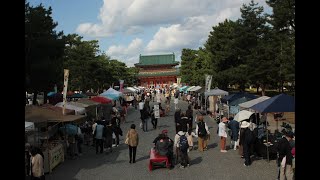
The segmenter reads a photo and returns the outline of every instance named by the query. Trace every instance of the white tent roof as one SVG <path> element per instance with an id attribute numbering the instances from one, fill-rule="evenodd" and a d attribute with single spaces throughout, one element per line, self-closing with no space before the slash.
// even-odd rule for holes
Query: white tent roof
<path id="1" fill-rule="evenodd" d="M 86 111 L 85 108 L 77 106 L 68 102 L 66 102 L 66 109 L 70 109 L 75 110 L 75 115 L 78 115 L 85 114 Z M 54 106 L 63 107 L 63 102 L 60 102 L 56 104 L 57 105 Z"/>
<path id="2" fill-rule="evenodd" d="M 34 122 L 29 122 L 25 121 L 25 131 L 30 131 L 34 130 L 35 126 L 34 128 Z"/>
<path id="3" fill-rule="evenodd" d="M 203 87 L 199 86 L 197 86 L 193 88 L 188 91 L 193 91 L 194 92 L 199 90 Z"/>
<path id="4" fill-rule="evenodd" d="M 216 87 L 217 88 L 211 89 L 207 92 L 205 92 L 205 96 L 217 96 L 222 95 L 226 95 L 230 94 L 226 91 L 220 89 Z"/>
<path id="5" fill-rule="evenodd" d="M 239 104 L 239 107 L 244 108 L 250 108 L 254 105 L 261 102 L 266 100 L 270 98 L 271 97 L 266 96 L 262 96 L 262 97 L 257 98 L 243 103 Z"/>
<path id="6" fill-rule="evenodd" d="M 188 88 L 187 87 L 186 91 L 189 91 L 195 87 L 197 86 L 192 86 Z"/>
<path id="7" fill-rule="evenodd" d="M 134 92 L 138 92 L 136 91 L 138 90 L 132 87 L 128 87 L 126 88 Z"/>

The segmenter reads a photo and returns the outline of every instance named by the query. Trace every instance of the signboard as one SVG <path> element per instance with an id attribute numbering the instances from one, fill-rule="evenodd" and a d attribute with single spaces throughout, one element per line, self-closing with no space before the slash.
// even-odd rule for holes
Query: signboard
<path id="1" fill-rule="evenodd" d="M 154 112 L 155 118 L 160 118 L 160 116 L 159 105 L 154 105 Z"/>
<path id="2" fill-rule="evenodd" d="M 177 81 L 178 87 L 182 87 L 180 86 L 181 84 L 181 78 L 177 78 Z"/>
<path id="3" fill-rule="evenodd" d="M 49 164 L 50 170 L 51 173 L 52 171 L 52 169 L 58 165 L 60 163 L 64 161 L 64 152 L 62 144 L 60 144 L 58 145 L 51 150 L 49 150 L 49 156 L 50 162 L 49 160 L 50 166 Z"/>
<path id="4" fill-rule="evenodd" d="M 205 91 L 209 91 L 211 87 L 212 77 L 212 75 L 205 75 L 205 81 L 206 79 L 205 84 Z"/>
<path id="5" fill-rule="evenodd" d="M 120 88 L 120 92 L 124 92 L 123 91 L 124 80 L 119 80 Z"/>

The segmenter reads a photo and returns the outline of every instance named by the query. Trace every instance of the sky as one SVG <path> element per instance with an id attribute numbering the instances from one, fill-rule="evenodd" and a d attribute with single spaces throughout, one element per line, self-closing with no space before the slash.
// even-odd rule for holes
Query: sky
<path id="1" fill-rule="evenodd" d="M 181 52 L 183 48 L 197 49 L 203 46 L 207 39 L 212 27 L 217 25 L 226 19 L 237 20 L 241 16 L 240 9 L 243 4 L 249 4 L 250 0 L 27 0 L 33 7 L 41 3 L 46 7 L 52 6 L 52 19 L 58 23 L 56 31 L 63 31 L 65 35 L 75 33 L 83 37 L 83 40 L 99 40 L 100 51 L 105 53 L 112 58 L 124 62 L 129 68 L 139 61 L 139 55 L 175 54 L 176 61 L 181 61 Z M 265 2 L 265 0 L 254 0 L 264 7 L 264 12 L 270 13 L 271 9 Z"/>

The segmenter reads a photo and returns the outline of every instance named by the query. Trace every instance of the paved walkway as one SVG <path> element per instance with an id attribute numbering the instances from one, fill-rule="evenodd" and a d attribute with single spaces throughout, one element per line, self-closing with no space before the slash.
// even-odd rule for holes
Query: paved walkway
<path id="1" fill-rule="evenodd" d="M 131 107 L 128 111 L 127 123 L 121 125 L 125 135 L 120 138 L 120 145 L 114 149 L 112 153 L 95 155 L 95 147 L 84 146 L 82 156 L 74 160 L 66 160 L 55 168 L 51 174 L 46 175 L 46 180 L 70 180 L 74 179 L 83 180 L 125 179 L 138 180 L 151 179 L 155 180 L 174 179 L 202 179 L 209 180 L 213 179 L 220 180 L 265 180 L 276 179 L 277 175 L 277 169 L 275 161 L 258 160 L 254 161 L 250 167 L 244 167 L 244 160 L 238 155 L 238 151 L 230 150 L 226 153 L 221 153 L 218 146 L 219 138 L 216 133 L 217 125 L 210 117 L 206 116 L 205 120 L 208 124 L 211 135 L 211 139 L 208 144 L 208 151 L 200 152 L 196 150 L 190 152 L 191 163 L 189 168 L 184 169 L 180 169 L 178 164 L 173 170 L 164 168 L 156 169 L 151 172 L 148 169 L 149 152 L 151 147 L 153 147 L 152 141 L 164 128 L 169 130 L 168 136 L 173 140 L 175 135 L 174 116 L 174 105 L 172 99 L 170 116 L 162 117 L 158 120 L 158 129 L 153 130 L 150 120 L 148 126 L 148 132 L 144 132 L 139 128 L 140 120 L 140 112 Z M 129 164 L 129 152 L 128 147 L 124 143 L 125 136 L 132 122 L 136 124 L 140 139 L 137 151 L 136 164 Z M 183 111 L 187 111 L 187 102 L 183 101 L 179 101 L 179 106 Z M 194 137 L 194 143 L 197 147 L 197 141 Z M 226 144 L 230 144 L 229 137 Z M 151 101 L 150 105 L 155 104 Z"/>

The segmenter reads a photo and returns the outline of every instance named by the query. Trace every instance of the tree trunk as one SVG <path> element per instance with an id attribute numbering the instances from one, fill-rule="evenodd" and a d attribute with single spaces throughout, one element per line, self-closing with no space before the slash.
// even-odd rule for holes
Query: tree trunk
<path id="1" fill-rule="evenodd" d="M 260 85 L 257 85 L 257 89 L 256 93 L 259 94 L 259 91 Z"/>
<path id="2" fill-rule="evenodd" d="M 34 90 L 33 103 L 31 104 L 36 105 L 37 105 L 37 97 L 38 91 L 36 90 Z"/>
<path id="3" fill-rule="evenodd" d="M 44 91 L 44 100 L 43 104 L 47 104 L 47 98 L 48 100 L 47 95 L 47 91 Z"/>
<path id="4" fill-rule="evenodd" d="M 262 96 L 265 96 L 265 85 L 261 85 L 262 92 Z"/>
<path id="5" fill-rule="evenodd" d="M 284 84 L 282 80 L 281 83 L 281 93 L 284 93 Z"/>

